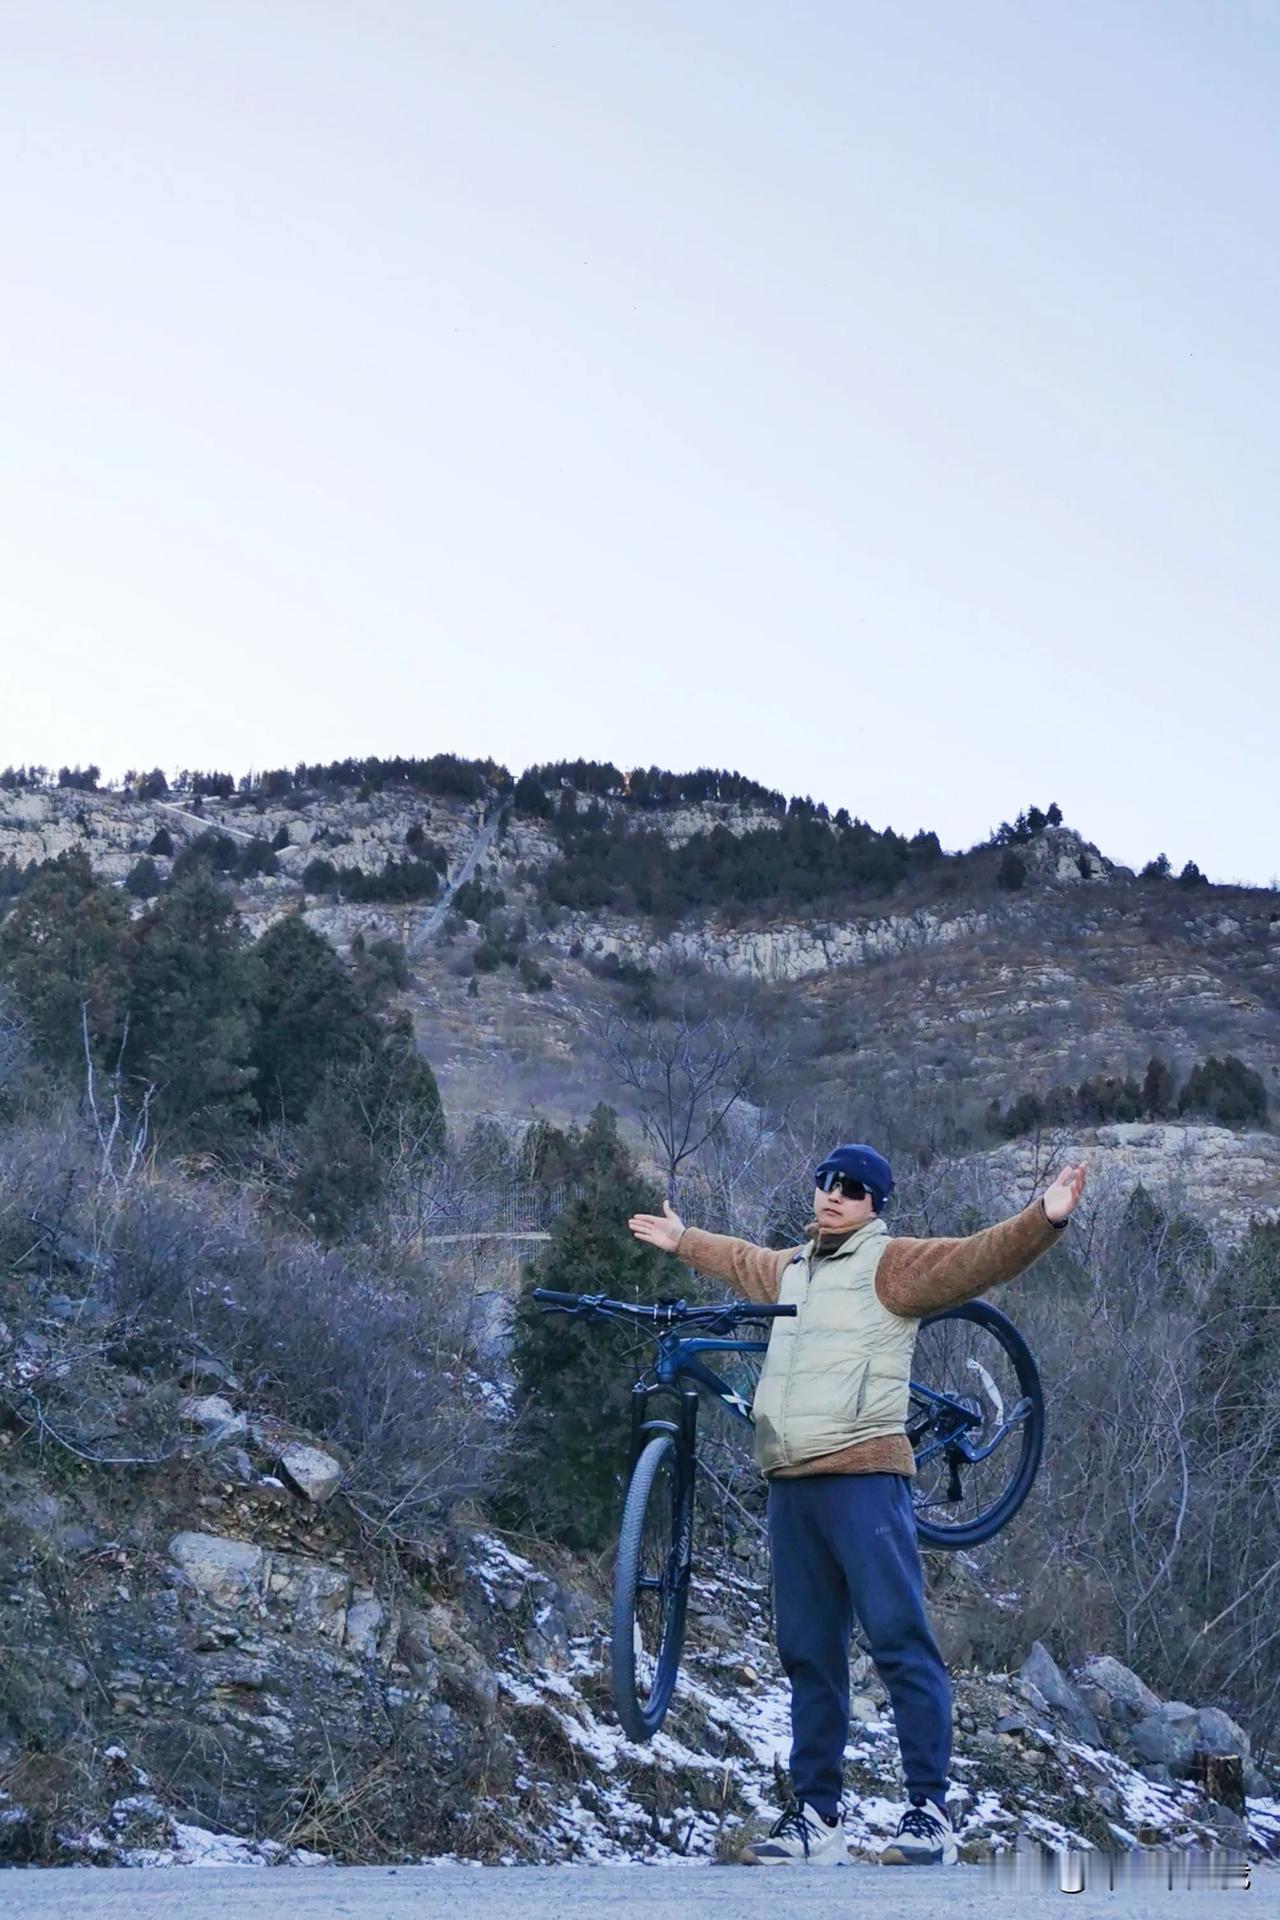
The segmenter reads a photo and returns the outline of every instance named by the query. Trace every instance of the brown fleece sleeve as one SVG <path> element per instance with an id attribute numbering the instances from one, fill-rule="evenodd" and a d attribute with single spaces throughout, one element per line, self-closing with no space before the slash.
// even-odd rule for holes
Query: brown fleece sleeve
<path id="1" fill-rule="evenodd" d="M 1039 1198 L 1020 1213 L 996 1225 L 963 1238 L 890 1239 L 875 1275 L 877 1294 L 888 1310 L 905 1317 L 920 1317 L 975 1298 L 994 1285 L 1011 1280 L 1024 1271 L 1052 1245 L 1062 1230 L 1050 1221 Z"/>
<path id="2" fill-rule="evenodd" d="M 675 1250 L 676 1256 L 707 1276 L 727 1282 L 734 1291 L 756 1304 L 775 1304 L 778 1298 L 780 1274 L 797 1249 L 778 1250 L 762 1248 L 741 1239 L 685 1227 Z"/>

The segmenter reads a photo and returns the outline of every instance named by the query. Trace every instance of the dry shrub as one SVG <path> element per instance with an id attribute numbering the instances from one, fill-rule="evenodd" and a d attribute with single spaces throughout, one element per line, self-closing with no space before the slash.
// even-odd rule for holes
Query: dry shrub
<path id="1" fill-rule="evenodd" d="M 121 1457 L 101 1443 L 103 1369 L 122 1366 L 153 1380 L 173 1377 L 187 1355 L 209 1355 L 235 1376 L 246 1409 L 276 1415 L 342 1450 L 350 1463 L 345 1490 L 356 1507 L 383 1535 L 407 1543 L 429 1541 L 445 1502 L 484 1489 L 495 1431 L 469 1380 L 465 1348 L 472 1301 L 447 1267 L 400 1260 L 391 1275 L 360 1248 L 338 1252 L 278 1228 L 248 1189 L 141 1160 L 123 1181 L 104 1169 L 100 1144 L 71 1113 L 10 1130 L 0 1140 L 0 1310 L 14 1334 L 39 1323 L 48 1351 L 34 1375 L 8 1388 L 15 1415 L 94 1458 Z M 50 1323 L 47 1304 L 54 1293 L 62 1294 L 61 1319 Z"/>
<path id="2" fill-rule="evenodd" d="M 1005 1532 L 967 1558 L 989 1592 L 1012 1596 L 1013 1603 L 989 1608 L 982 1650 L 997 1663 L 1016 1668 L 1037 1636 L 1066 1662 L 1089 1651 L 1107 1651 L 1130 1663 L 1164 1696 L 1223 1706 L 1249 1728 L 1264 1762 L 1280 1753 L 1280 1375 L 1261 1344 L 1280 1311 L 1280 1256 L 1259 1255 L 1251 1292 L 1241 1292 L 1242 1252 L 1214 1246 L 1200 1223 L 1179 1214 L 1176 1191 L 1150 1198 L 1096 1172 L 1071 1232 L 1024 1277 L 992 1295 L 1030 1341 L 1046 1393 L 1048 1437 L 1041 1471 L 1026 1506 Z M 758 1240 L 786 1198 L 788 1178 L 804 1185 L 813 1141 L 794 1128 L 770 1133 L 766 1152 L 738 1139 L 724 1169 L 705 1156 L 693 1219 Z M 900 1182 L 891 1224 L 895 1232 L 929 1235 L 968 1233 L 1009 1211 L 983 1167 L 898 1142 L 893 1149 Z M 705 1489 L 728 1534 L 751 1534 L 755 1510 L 752 1470 L 737 1437 L 712 1415 L 704 1424 Z M 1029 1201 L 1064 1161 L 1063 1141 L 1046 1131 L 1024 1197 Z M 838 1118 L 829 1112 L 821 1124 L 833 1138 Z"/>

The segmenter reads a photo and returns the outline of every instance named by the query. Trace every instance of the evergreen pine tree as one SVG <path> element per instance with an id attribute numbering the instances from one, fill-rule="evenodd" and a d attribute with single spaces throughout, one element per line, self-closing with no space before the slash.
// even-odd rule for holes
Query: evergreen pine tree
<path id="1" fill-rule="evenodd" d="M 418 1051 L 410 1014 L 403 1008 L 377 1025 L 376 1043 L 365 1048 L 360 1065 L 359 1099 L 373 1142 L 383 1153 L 392 1153 L 403 1163 L 411 1163 L 438 1152 L 445 1143 L 445 1118 L 438 1083 L 426 1058 Z"/>
<path id="2" fill-rule="evenodd" d="M 127 1065 L 133 1077 L 157 1087 L 156 1117 L 169 1139 L 190 1145 L 218 1145 L 254 1114 L 252 1050 L 256 1015 L 256 959 L 230 898 L 199 865 L 164 894 L 153 909 L 136 924 L 132 968 Z"/>
<path id="3" fill-rule="evenodd" d="M 1141 1101 L 1143 1112 L 1154 1119 L 1163 1119 L 1172 1115 L 1176 1107 L 1176 1092 L 1171 1071 L 1165 1062 L 1157 1056 L 1152 1056 L 1148 1063 L 1143 1083 Z"/>
<path id="4" fill-rule="evenodd" d="M 531 770 L 523 774 L 515 786 L 512 798 L 513 807 L 518 812 L 547 819 L 553 813 L 552 804 L 541 782 Z"/>
<path id="5" fill-rule="evenodd" d="M 1193 1068 L 1179 1096 L 1179 1113 L 1201 1114 L 1218 1125 L 1231 1128 L 1264 1127 L 1267 1119 L 1268 1101 L 1264 1082 L 1259 1074 L 1245 1065 L 1237 1056 L 1229 1055 L 1220 1060 L 1213 1055 Z"/>
<path id="6" fill-rule="evenodd" d="M 253 1046 L 254 1094 L 260 1116 L 266 1121 L 301 1122 L 329 1072 L 353 1064 L 379 1037 L 352 980 L 328 941 L 313 931 L 299 915 L 293 913 L 273 923 L 257 945 L 257 1016 Z"/>
<path id="7" fill-rule="evenodd" d="M 277 872 L 278 864 L 273 850 L 264 838 L 255 836 L 238 849 L 233 870 L 238 878 L 247 879 L 260 875 L 273 875 Z"/>
<path id="8" fill-rule="evenodd" d="M 355 1227 L 380 1193 L 380 1170 L 368 1131 L 352 1124 L 353 1103 L 348 1089 L 337 1076 L 328 1080 L 308 1112 L 307 1123 L 298 1136 L 299 1157 L 290 1188 L 290 1199 L 301 1220 L 323 1240 L 334 1242 Z"/>
<path id="9" fill-rule="evenodd" d="M 126 895 L 98 881 L 82 848 L 63 852 L 34 875 L 0 928 L 0 971 L 6 973 L 29 1021 L 32 1042 L 39 1055 L 54 1066 L 79 1072 L 83 1064 L 82 1005 L 87 1021 L 91 1052 L 99 1066 L 115 1058 L 128 989 L 129 911 Z"/>
<path id="10" fill-rule="evenodd" d="M 658 1198 L 642 1184 L 608 1107 L 598 1107 L 582 1135 L 568 1137 L 567 1150 L 554 1156 L 583 1190 L 557 1220 L 547 1252 L 523 1268 L 513 1354 L 518 1386 L 518 1446 L 511 1457 L 506 1495 L 514 1512 L 566 1544 L 587 1549 L 600 1547 L 616 1528 L 627 1456 L 631 1386 L 652 1351 L 646 1337 L 627 1327 L 592 1323 L 541 1309 L 531 1298 L 535 1286 L 577 1293 L 592 1292 L 644 1304 L 679 1290 L 688 1278 L 660 1254 L 632 1239 L 626 1224 L 632 1212 L 655 1210 Z"/>
<path id="11" fill-rule="evenodd" d="M 330 1061 L 308 1106 L 296 1143 L 297 1161 L 290 1191 L 295 1209 L 322 1238 L 335 1241 L 359 1228 L 383 1195 L 387 1170 L 393 1165 L 406 1172 L 440 1151 L 445 1139 L 445 1121 L 438 1085 L 427 1060 L 417 1051 L 410 1015 L 402 1010 L 385 1023 L 367 1014 L 355 1030 L 359 1044 L 341 1063 Z"/>

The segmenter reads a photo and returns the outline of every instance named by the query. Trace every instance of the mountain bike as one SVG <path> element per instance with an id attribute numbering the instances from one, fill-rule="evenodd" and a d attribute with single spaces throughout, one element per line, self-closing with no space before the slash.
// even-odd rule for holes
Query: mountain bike
<path id="1" fill-rule="evenodd" d="M 532 1297 L 547 1308 L 590 1319 L 629 1323 L 654 1339 L 655 1357 L 633 1387 L 627 1485 L 615 1562 L 612 1608 L 611 1675 L 614 1706 L 624 1731 L 637 1742 L 651 1739 L 663 1722 L 673 1694 L 683 1646 L 693 1547 L 699 1388 L 713 1395 L 733 1418 L 750 1423 L 750 1377 L 732 1384 L 700 1357 L 712 1353 L 756 1371 L 767 1346 L 767 1324 L 796 1312 L 794 1305 L 759 1305 L 738 1301 L 703 1306 L 672 1299 L 648 1306 L 536 1288 Z M 1034 1358 L 1010 1319 L 983 1300 L 927 1317 L 918 1327 L 906 1427 L 918 1470 L 912 1484 L 918 1539 L 927 1547 L 955 1550 L 986 1542 L 1007 1525 L 1025 1501 L 1038 1469 L 1044 1442 L 1044 1402 Z"/>

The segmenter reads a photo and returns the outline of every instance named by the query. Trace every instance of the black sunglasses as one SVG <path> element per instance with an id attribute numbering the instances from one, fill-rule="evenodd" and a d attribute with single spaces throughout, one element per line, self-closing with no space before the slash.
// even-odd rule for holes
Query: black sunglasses
<path id="1" fill-rule="evenodd" d="M 860 1201 L 868 1197 L 868 1189 L 860 1180 L 836 1171 L 829 1171 L 816 1176 L 816 1184 L 820 1190 L 827 1193 L 838 1192 L 844 1198 L 851 1201 Z"/>

